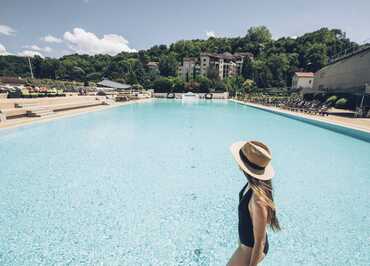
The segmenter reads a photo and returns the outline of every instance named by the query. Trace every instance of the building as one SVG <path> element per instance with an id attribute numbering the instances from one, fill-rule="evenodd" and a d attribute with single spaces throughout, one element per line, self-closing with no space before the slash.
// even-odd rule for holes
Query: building
<path id="1" fill-rule="evenodd" d="M 292 79 L 292 89 L 312 89 L 313 85 L 314 75 L 314 73 L 310 72 L 295 72 L 295 73 Z"/>
<path id="2" fill-rule="evenodd" d="M 156 71 L 160 70 L 159 69 L 159 63 L 157 62 L 151 61 L 147 63 L 147 65 L 148 69 Z"/>
<path id="3" fill-rule="evenodd" d="M 218 71 L 219 77 L 222 80 L 228 77 L 234 76 L 238 75 L 242 73 L 242 68 L 245 58 L 250 57 L 248 58 L 253 59 L 253 55 L 250 53 L 237 53 L 233 54 L 226 52 L 221 54 L 205 53 L 200 54 L 200 73 L 202 76 L 206 76 L 209 69 L 213 67 Z"/>
<path id="4" fill-rule="evenodd" d="M 312 91 L 306 91 L 303 95 L 314 95 L 318 94 L 329 95 L 335 95 L 342 98 L 348 99 L 352 104 L 352 108 L 355 108 L 357 116 L 370 117 L 370 45 L 364 45 L 358 49 L 342 55 L 339 57 L 331 59 L 329 64 L 315 73 Z"/>
<path id="5" fill-rule="evenodd" d="M 218 75 L 221 81 L 225 78 L 238 75 L 242 73 L 242 69 L 245 58 L 253 59 L 253 55 L 250 53 L 237 53 L 233 54 L 226 52 L 221 54 L 209 53 L 201 53 L 199 58 L 183 58 L 183 64 L 178 67 L 178 76 L 187 81 L 189 78 L 193 78 L 198 75 L 206 76 L 210 68 L 214 68 Z"/>
<path id="6" fill-rule="evenodd" d="M 184 58 L 183 59 L 183 64 L 179 66 L 178 67 L 178 76 L 184 80 L 189 81 L 187 80 L 193 79 L 200 74 L 200 70 L 199 59 L 196 58 L 186 57 Z"/>

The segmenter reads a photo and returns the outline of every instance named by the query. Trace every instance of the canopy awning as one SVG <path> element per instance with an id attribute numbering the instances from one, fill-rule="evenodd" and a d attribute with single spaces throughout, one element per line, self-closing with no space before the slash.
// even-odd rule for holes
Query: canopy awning
<path id="1" fill-rule="evenodd" d="M 132 88 L 132 86 L 128 84 L 124 84 L 117 82 L 106 79 L 104 79 L 104 80 L 96 84 L 100 87 L 112 88 L 118 90 L 127 90 Z"/>

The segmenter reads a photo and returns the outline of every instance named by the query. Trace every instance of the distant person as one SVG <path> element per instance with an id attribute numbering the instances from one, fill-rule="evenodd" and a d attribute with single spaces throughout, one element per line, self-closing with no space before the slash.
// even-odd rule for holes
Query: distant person
<path id="1" fill-rule="evenodd" d="M 257 141 L 246 141 L 234 143 L 231 147 L 231 152 L 240 169 L 244 174 L 247 179 L 247 183 L 239 193 L 239 204 L 238 208 L 239 220 L 238 228 L 240 244 L 228 262 L 227 266 L 253 266 L 258 265 L 268 253 L 269 247 L 267 232 L 268 224 L 273 231 L 280 231 L 280 226 L 276 214 L 276 207 L 273 200 L 273 192 L 271 179 L 274 175 L 274 171 L 271 162 L 272 156 L 268 147 L 262 143 Z"/>

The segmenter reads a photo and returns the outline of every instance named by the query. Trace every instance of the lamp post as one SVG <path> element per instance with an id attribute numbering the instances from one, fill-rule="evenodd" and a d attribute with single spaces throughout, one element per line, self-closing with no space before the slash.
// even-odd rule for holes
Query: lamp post
<path id="1" fill-rule="evenodd" d="M 29 65 L 31 77 L 31 79 L 35 79 L 34 78 L 31 62 L 30 57 L 27 57 Z"/>

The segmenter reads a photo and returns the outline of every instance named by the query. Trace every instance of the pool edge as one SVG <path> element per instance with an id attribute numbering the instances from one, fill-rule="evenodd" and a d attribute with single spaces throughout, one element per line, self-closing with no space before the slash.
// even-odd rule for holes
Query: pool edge
<path id="1" fill-rule="evenodd" d="M 363 129 L 357 128 L 342 124 L 331 121 L 325 121 L 318 119 L 313 118 L 304 116 L 300 114 L 290 113 L 283 111 L 285 110 L 272 109 L 268 107 L 262 106 L 233 99 L 228 99 L 235 103 L 251 107 L 256 109 L 261 110 L 285 117 L 293 119 L 298 121 L 316 126 L 322 128 L 333 131 L 337 133 L 341 134 L 361 140 L 370 143 L 370 132 Z"/>

